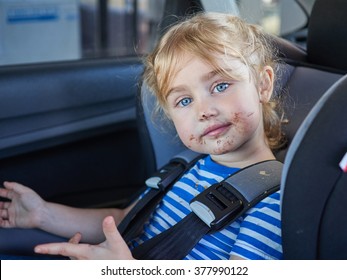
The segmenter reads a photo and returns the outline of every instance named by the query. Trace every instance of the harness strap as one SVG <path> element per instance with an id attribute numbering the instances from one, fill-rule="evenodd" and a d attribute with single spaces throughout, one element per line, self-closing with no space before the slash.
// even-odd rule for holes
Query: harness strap
<path id="1" fill-rule="evenodd" d="M 140 234 L 144 224 L 172 185 L 175 181 L 183 175 L 183 173 L 196 163 L 196 161 L 205 155 L 196 153 L 190 150 L 186 150 L 175 156 L 167 165 L 166 165 L 146 181 L 146 184 L 150 189 L 141 200 L 140 199 L 119 225 L 118 229 L 126 242 L 130 241 Z"/>
<path id="2" fill-rule="evenodd" d="M 193 213 L 190 213 L 179 222 L 174 225 L 174 226 L 150 239 L 133 249 L 132 254 L 135 259 L 148 260 L 163 260 L 167 259 L 176 260 L 181 260 L 193 249 L 197 241 L 201 240 L 204 235 L 208 233 L 210 229 L 198 216 Z"/>
<path id="3" fill-rule="evenodd" d="M 277 161 L 270 160 L 252 165 L 240 170 L 221 182 L 210 187 L 193 199 L 190 204 L 193 211 L 174 226 L 134 248 L 132 251 L 133 256 L 138 259 L 182 259 L 191 251 L 204 235 L 220 230 L 233 222 L 256 204 L 266 197 L 279 189 L 282 168 L 283 164 Z"/>

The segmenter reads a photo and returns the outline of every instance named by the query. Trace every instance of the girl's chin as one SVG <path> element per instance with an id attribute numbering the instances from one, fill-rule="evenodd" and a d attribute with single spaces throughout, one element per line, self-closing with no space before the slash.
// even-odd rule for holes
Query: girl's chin
<path id="1" fill-rule="evenodd" d="M 235 150 L 235 146 L 230 143 L 230 141 L 224 141 L 220 139 L 218 140 L 211 141 L 210 144 L 208 140 L 204 140 L 203 143 L 194 143 L 190 143 L 186 144 L 186 147 L 195 152 L 202 154 L 207 154 L 219 156 L 217 155 L 223 155 L 234 151 Z"/>

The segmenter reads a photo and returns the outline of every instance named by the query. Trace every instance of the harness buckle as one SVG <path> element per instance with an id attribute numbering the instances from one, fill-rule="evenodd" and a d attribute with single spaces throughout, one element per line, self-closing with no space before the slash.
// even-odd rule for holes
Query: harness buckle
<path id="1" fill-rule="evenodd" d="M 170 162 L 170 163 L 166 165 L 151 177 L 147 179 L 145 183 L 149 187 L 163 191 L 169 186 L 171 185 L 171 183 L 176 181 L 185 169 L 185 165 L 179 162 Z"/>
<path id="2" fill-rule="evenodd" d="M 198 195 L 190 202 L 190 206 L 193 212 L 208 226 L 214 231 L 219 230 L 228 224 L 230 224 L 230 221 L 236 218 L 240 212 L 244 209 L 244 204 L 242 199 L 240 195 L 230 190 L 230 185 L 224 181 L 223 182 L 215 184 L 211 186 L 202 192 Z"/>

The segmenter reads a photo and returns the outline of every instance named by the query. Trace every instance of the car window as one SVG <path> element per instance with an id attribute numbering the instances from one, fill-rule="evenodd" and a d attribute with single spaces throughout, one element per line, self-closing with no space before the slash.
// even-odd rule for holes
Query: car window
<path id="1" fill-rule="evenodd" d="M 201 0 L 204 9 L 208 11 L 225 12 L 238 15 L 247 21 L 262 26 L 265 31 L 284 38 L 291 41 L 304 48 L 306 47 L 307 31 L 308 20 L 315 0 L 214 0 L 216 1 Z"/>
<path id="2" fill-rule="evenodd" d="M 147 51 L 150 47 L 156 31 L 155 27 L 161 18 L 163 8 L 165 0 L 51 0 L 47 1 L 27 0 L 0 0 L 0 65 L 7 65 L 53 61 L 57 61 L 114 56 L 131 56 L 141 54 Z"/>
<path id="3" fill-rule="evenodd" d="M 158 32 L 158 25 L 161 21 L 164 13 L 165 0 L 48 0 L 44 1 L 30 0 L 0 0 L 0 65 L 8 65 L 58 61 L 111 57 L 139 56 L 146 53 L 152 49 Z M 238 15 L 250 22 L 260 24 L 267 32 L 295 40 L 299 37 L 292 34 L 305 27 L 307 23 L 310 11 L 315 0 L 212 0 L 192 0 L 190 2 L 200 2 L 204 10 L 211 11 L 226 12 Z M 173 8 L 165 11 L 166 15 L 175 15 L 175 6 L 182 5 L 181 1 L 169 2 L 167 6 Z"/>

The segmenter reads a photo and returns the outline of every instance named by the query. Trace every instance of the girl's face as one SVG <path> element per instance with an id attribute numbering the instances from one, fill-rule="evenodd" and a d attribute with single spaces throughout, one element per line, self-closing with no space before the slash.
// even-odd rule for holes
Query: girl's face
<path id="1" fill-rule="evenodd" d="M 233 75 L 236 71 L 238 79 L 223 76 L 211 66 L 196 56 L 186 55 L 175 77 L 173 78 L 167 98 L 166 109 L 174 124 L 180 138 L 187 147 L 197 152 L 210 155 L 217 162 L 228 165 L 228 161 L 234 165 L 262 149 L 270 150 L 266 144 L 263 126 L 261 102 L 267 102 L 272 92 L 272 85 L 273 73 L 270 67 L 264 70 L 265 78 L 257 86 L 251 78 L 247 67 L 238 60 L 234 59 L 229 62 L 227 67 L 221 58 L 220 65 Z"/>

